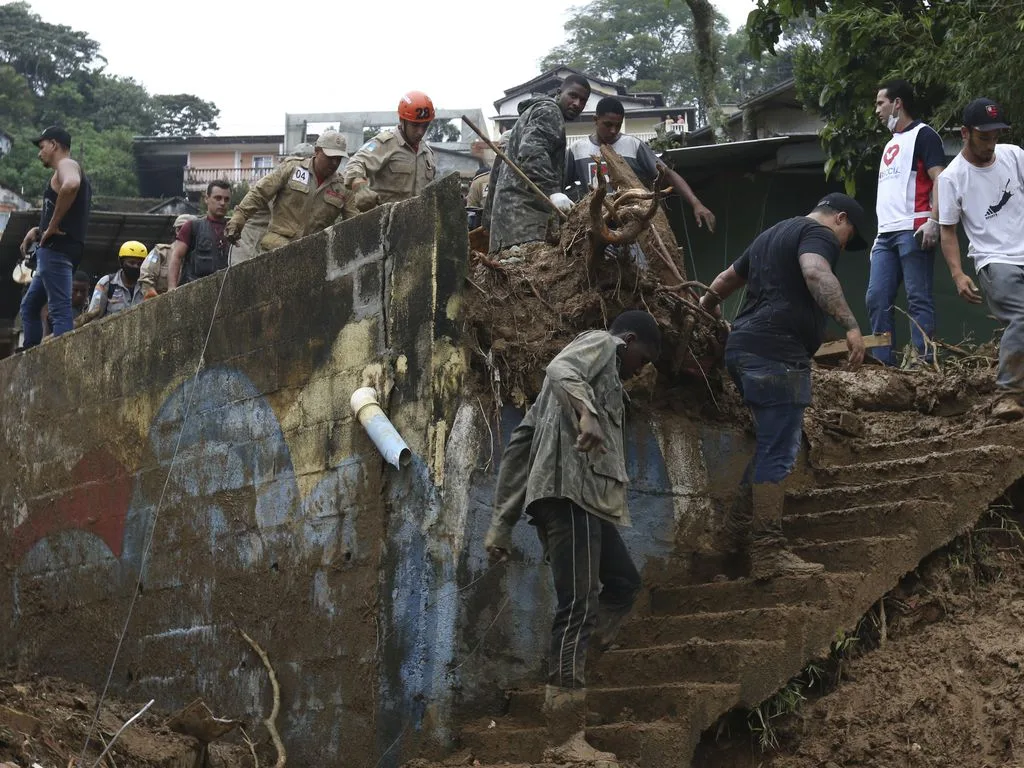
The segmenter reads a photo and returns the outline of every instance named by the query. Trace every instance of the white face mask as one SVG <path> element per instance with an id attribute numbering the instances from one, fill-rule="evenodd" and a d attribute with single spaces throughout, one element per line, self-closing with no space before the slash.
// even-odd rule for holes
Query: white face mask
<path id="1" fill-rule="evenodd" d="M 887 121 L 887 127 L 890 132 L 895 132 L 897 125 L 899 121 L 899 110 L 894 107 L 892 112 L 889 117 Z"/>

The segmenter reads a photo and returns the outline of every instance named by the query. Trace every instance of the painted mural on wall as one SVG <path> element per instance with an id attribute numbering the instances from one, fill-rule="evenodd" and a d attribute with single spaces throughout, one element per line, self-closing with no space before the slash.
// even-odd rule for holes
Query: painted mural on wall
<path id="1" fill-rule="evenodd" d="M 525 520 L 516 528 L 516 561 L 496 569 L 488 564 L 481 544 L 488 525 L 497 461 L 522 412 L 505 409 L 499 430 L 488 429 L 475 402 L 459 409 L 448 443 L 444 488 L 437 487 L 422 456 L 379 488 L 381 460 L 376 454 L 358 454 L 323 470 L 312 485 L 296 474 L 290 445 L 275 410 L 242 371 L 215 367 L 178 387 L 162 404 L 148 430 L 142 470 L 132 470 L 102 451 L 80 458 L 72 473 L 74 487 L 46 508 L 33 509 L 14 530 L 13 622 L 19 622 L 22 592 L 38 588 L 75 593 L 75 582 L 85 570 L 102 580 L 118 611 L 135 583 L 172 457 L 176 456 L 163 501 L 145 582 L 147 591 L 178 589 L 191 595 L 168 625 L 138 640 L 143 648 L 169 647 L 186 659 L 205 684 L 220 686 L 222 697 L 260 709 L 267 685 L 258 667 L 211 666 L 210 660 L 235 640 L 223 616 L 223 591 L 237 587 L 232 572 L 252 573 L 253 580 L 297 570 L 292 587 L 313 615 L 307 627 L 323 645 L 323 659 L 346 659 L 367 672 L 360 684 L 376 686 L 372 724 L 350 717 L 345 693 L 288 658 L 282 731 L 320 756 L 346 754 L 357 731 L 375 732 L 375 754 L 361 756 L 381 766 L 397 766 L 425 741 L 442 743 L 450 737 L 460 702 L 496 697 L 502 687 L 540 679 L 544 642 L 552 614 L 552 591 L 537 537 Z M 628 428 L 626 446 L 634 526 L 623 535 L 639 567 L 670 556 L 681 529 L 707 517 L 707 470 L 701 436 L 672 434 L 664 424 L 634 419 Z M 379 570 L 379 592 L 374 602 L 353 594 L 343 575 L 346 566 L 370 562 Z M 175 552 L 187 552 L 213 577 L 209 584 L 189 584 L 190 572 L 169 566 Z M 153 668 L 135 683 L 150 690 L 175 690 L 175 670 Z M 354 647 L 344 631 L 356 621 L 374 623 L 375 645 Z M 359 533 L 360 515 L 378 514 L 381 502 L 385 511 L 380 540 Z M 190 397 L 192 401 L 184 431 L 180 424 Z M 711 440 L 710 452 L 732 450 Z M 202 680 L 204 671 L 227 679 Z"/>

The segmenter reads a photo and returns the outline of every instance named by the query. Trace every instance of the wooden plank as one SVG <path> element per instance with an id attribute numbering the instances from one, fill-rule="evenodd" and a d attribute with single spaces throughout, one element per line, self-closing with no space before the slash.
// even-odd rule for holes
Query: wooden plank
<path id="1" fill-rule="evenodd" d="M 824 343 L 813 356 L 816 358 L 827 357 L 842 354 L 846 354 L 848 350 L 845 339 Z M 864 337 L 865 347 L 869 349 L 877 347 L 888 346 L 891 344 L 891 333 L 883 333 L 881 334 L 872 334 Z"/>

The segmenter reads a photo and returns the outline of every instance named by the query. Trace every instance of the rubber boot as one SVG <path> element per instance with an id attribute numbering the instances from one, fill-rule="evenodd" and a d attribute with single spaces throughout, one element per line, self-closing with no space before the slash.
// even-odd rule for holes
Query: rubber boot
<path id="1" fill-rule="evenodd" d="M 549 742 L 554 746 L 546 750 L 544 755 L 545 761 L 558 762 L 569 762 L 606 761 L 614 763 L 616 759 L 614 754 L 599 751 L 585 741 L 586 713 L 586 688 L 571 689 L 548 685 L 545 690 L 545 700 L 543 710 L 547 727 Z"/>
<path id="2" fill-rule="evenodd" d="M 748 551 L 751 544 L 752 516 L 752 490 L 750 485 L 741 484 L 733 501 L 727 510 L 724 521 L 724 529 L 729 552 L 742 553 Z"/>
<path id="3" fill-rule="evenodd" d="M 602 607 L 599 610 L 596 626 L 591 635 L 589 641 L 590 647 L 596 651 L 599 656 L 611 648 L 614 644 L 623 622 L 632 609 L 632 605 L 616 610 L 612 610 Z"/>
<path id="4" fill-rule="evenodd" d="M 822 573 L 824 568 L 823 564 L 808 562 L 789 551 L 782 530 L 781 521 L 785 492 L 784 486 L 779 483 L 761 483 L 752 485 L 752 542 L 750 547 L 751 577 L 757 580 L 766 580 L 778 577 L 793 576 L 809 576 Z"/>

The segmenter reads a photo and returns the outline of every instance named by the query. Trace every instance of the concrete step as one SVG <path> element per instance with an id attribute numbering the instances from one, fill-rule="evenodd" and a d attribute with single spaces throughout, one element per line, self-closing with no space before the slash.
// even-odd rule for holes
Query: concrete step
<path id="1" fill-rule="evenodd" d="M 863 578 L 860 574 L 838 574 L 803 578 L 781 578 L 763 582 L 747 579 L 654 589 L 651 593 L 651 612 L 656 615 L 685 615 L 703 612 L 715 612 L 799 605 L 829 607 L 844 595 L 850 595 Z"/>
<path id="2" fill-rule="evenodd" d="M 587 692 L 588 723 L 644 722 L 662 719 L 678 719 L 700 713 L 712 717 L 731 707 L 739 697 L 739 686 L 734 684 L 704 683 L 669 683 L 657 685 L 616 687 L 589 686 Z M 508 715 L 517 722 L 526 725 L 543 725 L 544 687 L 511 692 Z"/>
<path id="3" fill-rule="evenodd" d="M 753 669 L 773 662 L 775 657 L 786 648 L 783 640 L 737 640 L 709 642 L 698 639 L 676 644 L 611 650 L 602 655 L 591 674 L 592 681 L 603 686 L 631 686 L 689 682 L 724 683 L 738 683 L 745 673 Z"/>
<path id="4" fill-rule="evenodd" d="M 996 445 L 983 445 L 975 447 L 957 447 L 953 450 L 927 453 L 902 458 L 867 461 L 852 465 L 828 467 L 814 471 L 821 481 L 834 485 L 858 485 L 867 480 L 909 479 L 952 472 L 962 472 L 993 465 L 1016 458 L 1020 449 L 1016 446 Z"/>
<path id="5" fill-rule="evenodd" d="M 880 564 L 886 564 L 905 555 L 913 541 L 911 536 L 888 536 L 886 537 L 869 537 L 823 542 L 790 542 L 790 550 L 805 560 L 824 564 L 827 572 L 866 572 L 876 570 Z M 912 570 L 918 564 L 916 559 L 908 565 L 907 570 Z"/>
<path id="6" fill-rule="evenodd" d="M 999 425 L 964 431 L 958 434 L 870 443 L 856 441 L 851 444 L 849 455 L 850 463 L 855 465 L 864 462 L 903 459 L 926 454 L 947 452 L 953 449 L 967 449 L 988 446 L 1019 446 L 1024 438 L 1024 424 Z"/>
<path id="7" fill-rule="evenodd" d="M 783 634 L 789 631 L 793 623 L 804 624 L 821 620 L 825 612 L 822 608 L 802 606 L 781 606 L 773 607 L 667 616 L 655 616 L 631 620 L 624 626 L 617 640 L 619 648 L 639 648 L 647 646 L 681 643 L 697 638 L 709 641 L 759 639 L 781 639 Z"/>
<path id="8" fill-rule="evenodd" d="M 823 512 L 800 515 L 787 515 L 783 521 L 784 534 L 791 540 L 837 540 L 850 538 L 851 534 L 874 536 L 903 532 L 917 527 L 919 521 L 924 521 L 948 514 L 953 505 L 945 501 L 912 500 L 912 501 L 886 502 Z"/>
<path id="9" fill-rule="evenodd" d="M 619 723 L 586 728 L 588 742 L 597 748 L 614 753 L 619 759 L 633 761 L 643 768 L 669 768 L 673 766 L 687 766 L 698 739 L 701 725 L 692 726 L 687 722 L 660 721 L 643 723 Z M 490 722 L 474 724 L 464 729 L 461 734 L 462 747 L 470 752 L 474 758 L 482 763 L 540 763 L 545 749 L 549 746 L 546 728 L 537 726 L 525 728 L 510 726 L 510 722 L 503 718 L 490 727 Z"/>
<path id="10" fill-rule="evenodd" d="M 992 477 L 986 473 L 970 473 L 948 472 L 939 474 L 869 483 L 864 485 L 835 487 L 794 492 L 786 495 L 785 516 L 791 516 L 824 512 L 885 502 L 894 502 L 912 500 L 948 500 L 955 486 L 957 494 L 975 492 L 992 493 Z"/>

